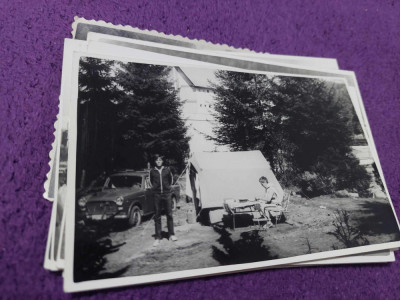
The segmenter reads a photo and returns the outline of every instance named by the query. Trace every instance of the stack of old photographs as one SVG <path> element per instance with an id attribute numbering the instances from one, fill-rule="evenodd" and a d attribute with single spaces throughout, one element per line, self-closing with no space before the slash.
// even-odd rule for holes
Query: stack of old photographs
<path id="1" fill-rule="evenodd" d="M 340 70 L 335 59 L 272 55 L 124 26 L 76 18 L 72 26 L 72 39 L 65 39 L 59 113 L 55 128 L 55 139 L 50 156 L 50 170 L 45 186 L 45 198 L 53 202 L 44 267 L 50 270 L 63 270 L 65 292 L 73 292 L 271 268 L 363 263 L 394 262 L 394 252 L 400 245 L 399 226 L 383 175 L 354 72 Z"/>

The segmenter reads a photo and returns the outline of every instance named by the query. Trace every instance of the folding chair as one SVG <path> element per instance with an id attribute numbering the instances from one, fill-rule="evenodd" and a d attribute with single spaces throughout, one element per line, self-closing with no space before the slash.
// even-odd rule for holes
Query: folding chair
<path id="1" fill-rule="evenodd" d="M 280 220 L 288 211 L 288 207 L 290 202 L 291 192 L 289 191 L 284 193 L 284 197 L 282 202 L 282 206 L 280 207 L 278 207 L 268 210 L 277 213 L 279 213 L 275 216 L 275 225 L 277 225 L 277 224 Z"/>
<path id="2" fill-rule="evenodd" d="M 257 217 L 253 217 L 253 222 L 257 222 L 259 228 L 261 229 L 262 227 L 260 223 L 261 222 L 267 222 L 269 219 L 262 210 L 260 204 L 254 204 L 255 212 L 256 212 L 260 214 L 260 217 L 256 218 Z"/>

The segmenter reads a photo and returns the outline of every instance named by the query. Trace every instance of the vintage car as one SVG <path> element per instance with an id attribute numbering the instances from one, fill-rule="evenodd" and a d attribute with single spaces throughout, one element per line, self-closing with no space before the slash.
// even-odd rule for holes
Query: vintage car
<path id="1" fill-rule="evenodd" d="M 141 222 L 143 216 L 151 215 L 155 212 L 154 205 L 154 193 L 150 188 L 149 173 L 147 170 L 141 171 L 126 170 L 117 172 L 106 178 L 103 186 L 99 189 L 82 197 L 78 201 L 78 205 L 81 215 L 88 220 L 96 220 L 100 221 L 112 218 L 121 219 L 125 219 L 130 226 L 138 226 Z M 174 211 L 180 198 L 180 189 L 179 185 L 173 185 L 171 191 L 172 207 Z"/>

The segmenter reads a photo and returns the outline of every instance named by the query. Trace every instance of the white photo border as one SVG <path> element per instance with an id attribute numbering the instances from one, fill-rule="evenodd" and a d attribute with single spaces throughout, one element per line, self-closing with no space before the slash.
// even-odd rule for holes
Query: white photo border
<path id="1" fill-rule="evenodd" d="M 75 184 L 77 135 L 77 118 L 78 78 L 79 62 L 81 57 L 90 57 L 113 60 L 126 61 L 138 63 L 174 66 L 173 62 L 167 64 L 162 62 L 152 61 L 148 61 L 141 59 L 128 59 L 119 57 L 75 52 L 72 61 L 73 68 L 72 79 L 72 96 L 70 106 L 71 113 L 70 120 L 70 134 L 68 154 L 69 159 L 68 164 L 68 190 L 67 209 L 68 221 L 66 225 L 66 259 L 64 288 L 66 292 L 70 292 L 140 284 L 198 277 L 203 276 L 222 274 L 245 271 L 256 270 L 277 265 L 288 264 L 348 255 L 395 248 L 400 247 L 400 241 L 336 250 L 322 252 L 260 262 L 248 263 L 236 265 L 221 266 L 190 270 L 185 270 L 165 273 L 107 279 L 92 280 L 83 282 L 73 282 L 73 276 L 74 260 L 73 256 L 74 250 L 75 214 Z M 399 224 L 385 183 L 386 192 L 395 218 L 399 229 Z M 268 74 L 281 75 L 273 72 L 255 72 L 242 70 L 242 72 L 260 74 Z M 302 77 L 317 78 L 322 76 L 297 76 Z M 218 67 L 222 71 L 230 68 Z M 280 76 L 289 76 L 287 73 Z M 347 87 L 347 82 L 343 80 Z M 289 75 L 295 77 L 297 75 Z"/>

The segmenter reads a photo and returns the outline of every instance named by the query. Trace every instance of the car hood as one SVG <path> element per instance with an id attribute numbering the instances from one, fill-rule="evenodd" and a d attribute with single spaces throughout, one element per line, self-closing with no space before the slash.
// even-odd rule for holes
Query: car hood
<path id="1" fill-rule="evenodd" d="M 107 189 L 100 191 L 92 193 L 86 196 L 86 198 L 88 202 L 101 201 L 112 201 L 116 200 L 119 196 L 125 197 L 129 195 L 129 196 L 140 193 L 140 190 L 133 190 L 130 188 L 119 188 L 117 189 Z"/>

